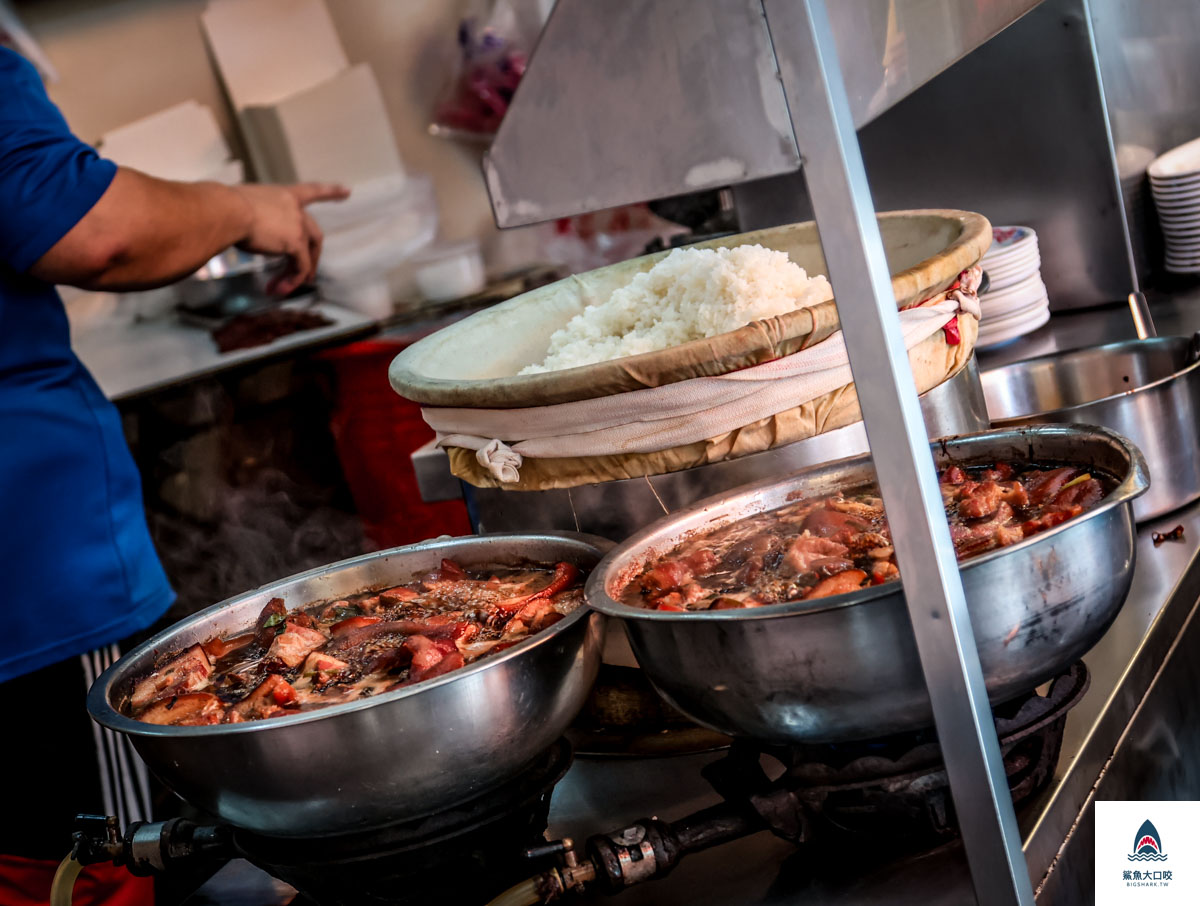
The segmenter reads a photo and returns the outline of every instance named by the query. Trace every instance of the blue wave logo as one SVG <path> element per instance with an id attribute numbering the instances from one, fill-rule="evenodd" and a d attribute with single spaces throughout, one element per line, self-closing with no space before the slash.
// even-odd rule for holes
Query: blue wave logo
<path id="1" fill-rule="evenodd" d="M 1137 831 L 1132 852 L 1127 857 L 1129 861 L 1163 861 L 1167 859 L 1167 855 L 1163 850 L 1160 834 L 1150 821 L 1146 819 Z"/>

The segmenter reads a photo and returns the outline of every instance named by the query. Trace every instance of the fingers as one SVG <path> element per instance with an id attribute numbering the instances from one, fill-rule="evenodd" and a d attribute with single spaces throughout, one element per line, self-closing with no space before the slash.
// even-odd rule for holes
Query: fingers
<path id="1" fill-rule="evenodd" d="M 282 296 L 286 296 L 305 283 L 311 280 L 311 275 L 314 269 L 309 242 L 306 237 L 302 237 L 297 243 L 288 249 L 289 265 L 288 271 L 277 280 L 272 288 L 275 293 Z"/>
<path id="2" fill-rule="evenodd" d="M 270 229 L 264 230 L 261 239 L 251 244 L 265 251 L 272 245 L 271 251 L 287 255 L 289 262 L 287 272 L 274 281 L 269 290 L 280 295 L 288 295 L 300 286 L 315 281 L 317 268 L 323 247 L 323 233 L 313 217 L 304 210 L 304 205 L 315 201 L 344 198 L 350 193 L 344 187 L 331 184 L 304 183 L 292 186 L 273 187 L 275 201 L 283 203 L 271 211 L 276 219 L 269 221 Z M 272 233 L 278 239 L 271 239 Z"/>
<path id="3" fill-rule="evenodd" d="M 312 261 L 311 248 L 305 236 L 291 255 L 293 263 L 294 279 L 292 289 L 311 281 L 315 266 Z"/>
<path id="4" fill-rule="evenodd" d="M 306 211 L 303 216 L 308 243 L 311 262 L 311 271 L 306 279 L 310 283 L 315 281 L 323 246 L 323 232 L 313 218 Z"/>
<path id="5" fill-rule="evenodd" d="M 284 274 L 277 277 L 268 284 L 267 291 L 272 295 L 283 297 L 290 295 L 301 283 L 301 277 L 297 274 L 289 267 L 289 270 Z"/>
<path id="6" fill-rule="evenodd" d="M 321 201 L 345 200 L 350 194 L 350 190 L 346 187 L 339 184 L 329 183 L 300 183 L 288 187 L 289 190 L 302 206 Z"/>

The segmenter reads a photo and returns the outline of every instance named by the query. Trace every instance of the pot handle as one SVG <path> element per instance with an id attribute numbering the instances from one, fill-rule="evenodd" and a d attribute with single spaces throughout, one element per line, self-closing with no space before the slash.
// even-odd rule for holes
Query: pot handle
<path id="1" fill-rule="evenodd" d="M 1136 332 L 1139 339 L 1144 339 L 1156 337 L 1157 333 L 1145 295 L 1139 290 L 1129 293 L 1128 300 Z"/>

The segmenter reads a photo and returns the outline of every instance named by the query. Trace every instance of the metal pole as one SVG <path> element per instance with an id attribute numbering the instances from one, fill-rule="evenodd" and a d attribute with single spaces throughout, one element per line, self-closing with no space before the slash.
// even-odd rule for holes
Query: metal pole
<path id="1" fill-rule="evenodd" d="M 1137 264 L 1133 249 L 1128 213 L 1126 208 L 1110 115 L 1104 85 L 1102 68 L 1095 36 L 1095 28 L 1089 0 L 1080 0 L 1082 17 L 1086 28 L 1109 155 L 1114 190 L 1116 195 L 1118 213 L 1126 249 L 1132 289 L 1127 298 L 1138 339 L 1145 339 L 1158 336 L 1145 295 L 1141 290 Z"/>
<path id="2" fill-rule="evenodd" d="M 987 905 L 1033 904 L 1034 900 L 956 560 L 907 354 L 903 343 L 890 277 L 824 0 L 762 0 L 839 313 L 881 491 L 889 519 L 910 616 L 929 693 L 978 902 Z"/>

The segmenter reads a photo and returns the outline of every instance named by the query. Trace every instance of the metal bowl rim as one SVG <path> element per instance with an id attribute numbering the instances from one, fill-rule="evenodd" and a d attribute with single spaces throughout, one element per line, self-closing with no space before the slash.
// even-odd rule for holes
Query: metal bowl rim
<path id="1" fill-rule="evenodd" d="M 265 255 L 254 253 L 245 253 L 236 261 L 224 267 L 214 267 L 213 262 L 222 260 L 224 253 L 220 253 L 207 261 L 198 269 L 183 279 L 205 283 L 209 283 L 249 275 L 254 275 L 282 269 L 286 266 L 287 260 L 285 256 Z"/>
<path id="2" fill-rule="evenodd" d="M 1163 386 L 1200 368 L 1200 355 L 1194 361 L 1171 374 L 1142 385 L 1092 400 L 1063 407 L 991 419 L 992 425 L 998 427 L 1009 427 L 1028 423 L 1028 419 L 1034 419 L 1054 414 L 1070 414 L 1092 406 L 1135 396 Z M 1083 352 L 1113 352 L 1148 344 L 1164 345 L 1168 342 L 1181 341 L 1189 344 L 1195 341 L 1181 335 L 1124 340 L 1097 346 L 1085 346 L 1053 352 L 980 371 L 980 382 L 986 386 L 986 375 L 1003 372 L 1048 361 L 1061 359 Z"/>
<path id="3" fill-rule="evenodd" d="M 651 610 L 627 605 L 612 598 L 607 591 L 605 578 L 614 563 L 623 557 L 628 550 L 641 546 L 663 527 L 733 498 L 751 497 L 761 489 L 795 479 L 810 469 L 804 469 L 783 479 L 771 478 L 715 495 L 663 517 L 635 534 L 608 553 L 590 575 L 585 587 L 585 599 L 589 607 L 611 617 L 627 620 L 685 623 L 698 622 L 768 620 L 804 614 L 813 614 L 871 603 L 902 589 L 902 581 L 896 580 L 808 602 L 793 601 L 740 610 L 674 612 Z M 1101 426 L 1075 425 L 1034 425 L 1009 427 L 939 439 L 930 443 L 931 449 L 957 440 L 1016 437 L 1041 434 L 1101 435 L 1124 450 L 1130 462 L 1127 473 L 1113 490 L 1095 507 L 1067 521 L 1012 545 L 983 553 L 960 564 L 960 574 L 1043 542 L 1105 512 L 1130 503 L 1149 488 L 1147 468 L 1140 450 L 1129 440 L 1116 432 Z M 868 452 L 810 468 L 821 470 L 871 458 Z"/>
<path id="4" fill-rule="evenodd" d="M 431 540 L 361 555 L 311 569 L 226 599 L 172 625 L 126 653 L 100 675 L 89 690 L 86 703 L 92 718 L 109 729 L 132 735 L 160 738 L 210 737 L 267 731 L 279 727 L 289 727 L 343 715 L 390 703 L 482 673 L 547 643 L 593 613 L 585 602 L 562 619 L 494 657 L 485 657 L 474 663 L 436 678 L 362 700 L 337 704 L 298 714 L 239 723 L 181 727 L 149 724 L 124 715 L 109 703 L 109 692 L 118 675 L 124 673 L 128 663 L 165 644 L 167 639 L 195 625 L 204 623 L 221 610 L 301 581 L 398 553 L 450 547 L 454 542 L 480 543 L 497 539 L 528 541 L 568 541 L 595 548 L 597 555 L 604 553 L 583 534 L 546 532 L 542 533 L 498 533 L 482 535 L 455 536 L 449 539 Z"/>

